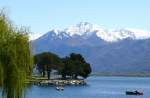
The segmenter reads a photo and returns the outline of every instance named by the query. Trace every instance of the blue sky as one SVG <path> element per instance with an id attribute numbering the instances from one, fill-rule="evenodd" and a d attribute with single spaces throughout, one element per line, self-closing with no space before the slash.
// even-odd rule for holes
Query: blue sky
<path id="1" fill-rule="evenodd" d="M 62 29 L 74 24 L 76 24 L 80 22 L 88 22 L 100 25 L 101 26 L 109 29 L 110 28 L 125 28 L 123 27 L 134 28 L 143 29 L 149 31 L 150 31 L 150 0 L 0 0 L 0 8 L 5 7 L 7 11 L 9 16 L 14 23 L 14 24 L 19 25 L 28 26 L 30 27 L 32 32 L 37 33 L 45 33 L 50 30 L 54 28 L 58 28 Z"/>

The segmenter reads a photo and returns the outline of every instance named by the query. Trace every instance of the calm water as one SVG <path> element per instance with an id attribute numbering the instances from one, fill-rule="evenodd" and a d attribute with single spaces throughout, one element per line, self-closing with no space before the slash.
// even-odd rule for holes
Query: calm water
<path id="1" fill-rule="evenodd" d="M 58 91 L 54 88 L 56 87 L 48 87 L 32 86 L 29 88 L 28 89 L 26 94 L 26 98 L 150 98 L 150 78 L 145 78 L 121 77 L 90 77 L 86 80 L 88 84 L 87 86 L 66 86 L 64 90 L 65 91 Z M 142 91 L 144 92 L 144 96 L 130 96 L 125 95 L 125 91 L 127 90 L 137 90 Z"/>
<path id="2" fill-rule="evenodd" d="M 65 86 L 65 87 L 64 91 L 58 91 L 54 88 L 56 87 L 47 86 L 49 87 L 44 86 L 46 87 L 36 86 L 32 86 L 27 89 L 26 98 L 150 98 L 150 78 L 145 78 L 121 77 L 90 77 L 86 80 L 88 84 L 87 86 Z M 143 96 L 130 96 L 125 95 L 125 91 L 128 90 L 137 90 L 145 92 Z"/>

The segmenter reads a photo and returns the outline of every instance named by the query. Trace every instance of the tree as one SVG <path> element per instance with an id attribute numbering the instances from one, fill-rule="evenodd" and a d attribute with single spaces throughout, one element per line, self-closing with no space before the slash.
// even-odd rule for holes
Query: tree
<path id="1" fill-rule="evenodd" d="M 47 68 L 49 68 L 49 72 L 50 71 L 51 59 L 51 57 L 46 53 L 41 53 L 43 54 L 39 54 L 35 56 L 34 57 L 34 62 L 37 66 L 40 73 L 42 73 L 42 76 L 45 77 L 45 72 Z M 50 67 L 48 67 L 48 66 L 49 66 Z"/>
<path id="2" fill-rule="evenodd" d="M 19 98 L 23 97 L 22 94 L 24 90 L 25 85 L 25 81 L 27 78 L 27 77 L 31 75 L 32 69 L 32 56 L 31 56 L 29 43 L 28 36 L 29 31 L 27 29 L 21 28 L 20 29 L 13 26 L 10 22 L 6 16 L 3 11 L 0 14 L 0 86 L 2 87 L 3 93 L 3 97 L 10 98 Z"/>
<path id="3" fill-rule="evenodd" d="M 34 56 L 34 64 L 37 65 L 39 72 L 42 73 L 43 77 L 45 77 L 45 72 L 47 72 L 47 76 L 49 80 L 50 79 L 50 75 L 51 69 L 55 69 L 58 70 L 59 74 L 61 74 L 63 79 L 66 79 L 66 76 L 70 76 L 70 78 L 78 79 L 77 78 L 78 76 L 82 76 L 83 78 L 87 78 L 90 73 L 91 73 L 91 69 L 90 64 L 86 62 L 84 58 L 83 58 L 81 54 L 78 54 L 72 53 L 68 56 L 64 57 L 66 58 L 61 58 L 55 54 L 50 52 L 44 52 L 39 54 L 38 54 Z"/>
<path id="4" fill-rule="evenodd" d="M 80 71 L 79 75 L 83 77 L 83 78 L 87 78 L 88 76 L 91 72 L 92 71 L 91 67 L 89 63 L 84 63 L 83 66 L 82 71 Z"/>
<path id="5" fill-rule="evenodd" d="M 57 67 L 59 68 L 58 71 L 62 76 L 63 79 L 66 79 L 66 76 L 68 76 L 72 77 L 73 75 L 73 69 L 74 71 L 73 66 L 73 62 L 74 61 L 70 60 L 70 57 L 66 57 L 61 59 L 62 61 L 62 62 L 61 66 Z"/>
<path id="6" fill-rule="evenodd" d="M 90 73 L 91 73 L 91 69 L 90 64 L 86 62 L 82 55 L 80 54 L 71 53 L 70 55 L 70 59 L 73 60 L 73 68 L 74 66 L 73 70 L 74 68 L 73 72 L 73 76 L 75 79 L 79 76 L 82 76 L 83 78 L 87 78 Z"/>
<path id="7" fill-rule="evenodd" d="M 42 73 L 43 77 L 45 76 L 45 72 L 47 72 L 47 76 L 49 80 L 50 78 L 50 73 L 52 68 L 55 69 L 57 69 L 59 67 L 57 66 L 61 64 L 60 58 L 56 55 L 52 53 L 48 52 L 44 52 L 39 54 L 38 54 L 34 56 L 34 62 L 38 67 L 39 72 Z"/>
<path id="8" fill-rule="evenodd" d="M 87 78 L 90 73 L 91 73 L 91 69 L 90 64 L 88 64 L 82 56 L 83 55 L 79 54 L 71 53 L 69 57 L 66 57 L 62 59 L 63 65 L 62 67 L 61 65 L 61 70 L 59 70 L 60 73 L 65 80 L 66 78 L 66 76 L 71 76 L 69 77 L 73 78 L 77 79 L 78 76 L 82 76 L 83 78 Z"/>

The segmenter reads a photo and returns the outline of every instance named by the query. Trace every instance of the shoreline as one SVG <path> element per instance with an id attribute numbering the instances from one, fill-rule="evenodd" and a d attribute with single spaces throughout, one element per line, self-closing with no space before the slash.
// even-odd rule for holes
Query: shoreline
<path id="1" fill-rule="evenodd" d="M 80 85 L 86 85 L 86 83 L 84 79 L 69 79 L 63 80 L 65 79 L 48 79 L 50 80 L 46 79 L 29 79 L 28 82 L 25 83 L 36 85 L 42 85 L 40 86 L 45 85 L 52 85 L 57 86 L 62 85 L 60 86 L 71 85 L 77 85 L 75 86 Z"/>
<path id="2" fill-rule="evenodd" d="M 93 73 L 89 75 L 92 76 L 101 76 L 104 77 L 102 76 L 107 77 L 150 77 L 150 73 Z"/>
<path id="3" fill-rule="evenodd" d="M 77 85 L 75 86 L 80 85 L 86 85 L 86 81 L 85 80 L 87 79 L 57 79 L 53 78 L 55 79 L 50 79 L 48 80 L 47 78 L 43 77 L 34 76 L 32 77 L 25 81 L 27 82 L 24 82 L 28 84 L 39 85 L 52 85 L 56 86 L 60 84 L 61 85 L 65 86 L 66 85 Z M 102 74 L 98 73 L 100 74 L 93 74 L 89 75 L 89 77 L 87 78 L 94 77 L 111 77 L 109 78 L 114 77 L 125 77 L 123 78 L 127 77 L 131 77 L 135 78 L 133 77 L 138 78 L 150 78 L 150 74 L 145 75 L 144 73 L 144 75 L 142 74 L 139 75 L 135 74 L 130 75 L 132 74 L 128 75 L 130 74 Z"/>

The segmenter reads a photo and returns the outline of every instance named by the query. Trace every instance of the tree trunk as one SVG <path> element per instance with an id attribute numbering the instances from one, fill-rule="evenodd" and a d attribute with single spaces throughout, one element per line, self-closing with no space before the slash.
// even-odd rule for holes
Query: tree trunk
<path id="1" fill-rule="evenodd" d="M 66 75 L 62 75 L 62 78 L 65 79 L 66 79 Z"/>
<path id="2" fill-rule="evenodd" d="M 43 77 L 45 77 L 45 71 L 43 71 L 42 74 Z"/>
<path id="3" fill-rule="evenodd" d="M 50 71 L 47 71 L 47 77 L 49 81 L 50 78 Z"/>

